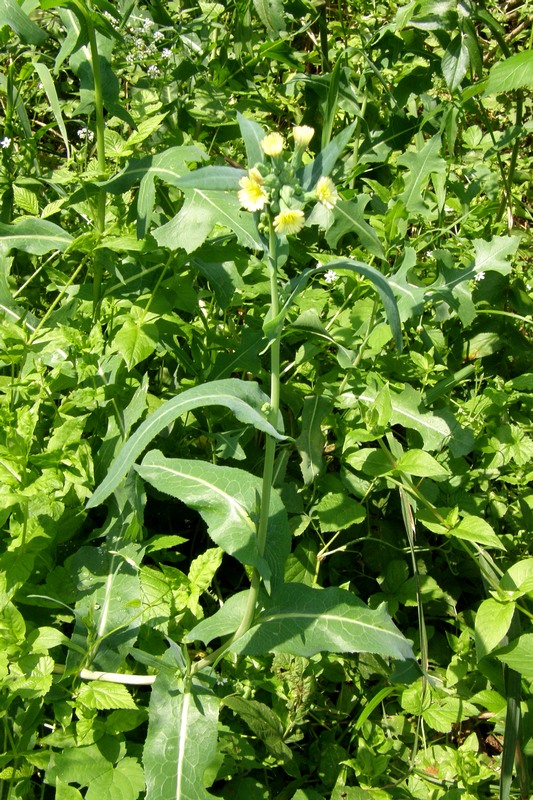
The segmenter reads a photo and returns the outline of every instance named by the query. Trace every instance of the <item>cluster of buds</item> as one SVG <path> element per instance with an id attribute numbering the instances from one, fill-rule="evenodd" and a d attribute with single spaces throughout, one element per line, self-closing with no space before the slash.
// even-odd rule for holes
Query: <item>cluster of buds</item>
<path id="1" fill-rule="evenodd" d="M 244 209 L 253 212 L 262 212 L 260 221 L 261 227 L 268 228 L 271 222 L 276 233 L 280 235 L 291 235 L 299 233 L 305 225 L 305 207 L 311 202 L 320 202 L 327 210 L 332 210 L 337 202 L 338 193 L 331 179 L 325 176 L 320 177 L 312 191 L 305 191 L 296 174 L 301 165 L 303 156 L 314 134 L 313 128 L 306 126 L 297 126 L 292 129 L 294 148 L 290 162 L 284 159 L 285 142 L 284 137 L 278 132 L 269 133 L 260 142 L 261 148 L 268 160 L 254 165 L 240 181 L 239 201 Z"/>

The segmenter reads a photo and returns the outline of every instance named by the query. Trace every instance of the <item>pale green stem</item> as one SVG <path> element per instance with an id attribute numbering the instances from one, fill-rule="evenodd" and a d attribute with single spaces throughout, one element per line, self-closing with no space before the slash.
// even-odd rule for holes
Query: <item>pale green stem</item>
<path id="1" fill-rule="evenodd" d="M 93 74 L 97 158 L 99 177 L 101 181 L 105 176 L 106 168 L 104 104 L 99 56 L 95 30 L 91 17 L 84 3 L 76 2 L 77 6 L 83 14 L 87 28 L 89 41 L 91 65 Z M 103 251 L 97 250 L 95 254 L 93 266 L 93 316 L 97 318 L 101 299 L 101 289 L 105 257 Z M 103 234 L 105 226 L 106 192 L 101 186 L 98 191 L 95 224 L 96 230 L 99 235 Z"/>
<path id="2" fill-rule="evenodd" d="M 276 445 L 275 439 L 266 436 L 259 520 L 257 531 L 257 549 L 260 556 L 264 554 L 267 539 L 271 494 L 274 472 Z M 192 672 L 196 672 L 209 665 L 215 663 L 230 646 L 248 631 L 252 624 L 255 615 L 261 582 L 261 577 L 258 569 L 254 567 L 245 611 L 241 622 L 237 630 L 229 640 L 207 656 L 192 665 Z M 277 425 L 280 406 L 280 351 L 281 327 L 271 344 L 270 419 L 273 425 Z M 269 245 L 269 271 L 271 295 L 271 318 L 277 317 L 280 309 L 278 287 L 277 258 L 277 237 L 271 222 Z"/>

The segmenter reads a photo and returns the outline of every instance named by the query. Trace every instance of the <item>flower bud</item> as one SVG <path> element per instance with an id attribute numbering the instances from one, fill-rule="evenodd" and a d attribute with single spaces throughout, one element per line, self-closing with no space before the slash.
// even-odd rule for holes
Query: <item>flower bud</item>
<path id="1" fill-rule="evenodd" d="M 302 126 L 297 126 L 293 127 L 293 136 L 295 145 L 302 147 L 307 148 L 314 134 L 314 129 L 309 126 L 304 125 Z"/>
<path id="2" fill-rule="evenodd" d="M 284 145 L 284 140 L 281 134 L 277 132 L 272 132 L 263 138 L 260 143 L 262 149 L 265 154 L 271 156 L 277 156 L 281 155 Z"/>

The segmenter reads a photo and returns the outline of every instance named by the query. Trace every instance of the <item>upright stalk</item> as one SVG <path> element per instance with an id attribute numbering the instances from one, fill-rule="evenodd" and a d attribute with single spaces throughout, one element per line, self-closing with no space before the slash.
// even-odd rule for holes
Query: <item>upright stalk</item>
<path id="1" fill-rule="evenodd" d="M 272 436 L 266 436 L 259 518 L 257 530 L 257 549 L 260 556 L 264 555 L 267 540 L 271 493 L 274 473 L 276 442 Z M 217 661 L 224 652 L 250 628 L 256 611 L 261 581 L 259 570 L 255 566 L 252 574 L 246 607 L 239 627 L 229 640 L 207 656 L 192 665 L 192 673 L 196 672 Z M 278 421 L 280 406 L 280 353 L 281 327 L 271 344 L 270 352 L 271 362 L 270 387 L 270 422 L 275 426 Z M 274 319 L 279 313 L 280 305 L 278 287 L 278 243 L 277 236 L 270 221 L 268 265 L 271 297 L 271 315 Z"/>
<path id="2" fill-rule="evenodd" d="M 89 43 L 91 67 L 93 76 L 97 157 L 98 171 L 101 180 L 106 176 L 105 128 L 103 92 L 99 56 L 95 28 L 91 17 L 91 13 L 83 2 L 76 1 L 76 6 L 83 18 L 86 26 Z M 100 250 L 96 250 L 93 265 L 93 317 L 97 318 L 101 299 L 101 289 L 104 266 L 104 255 Z M 100 237 L 104 233 L 105 225 L 106 193 L 105 188 L 98 188 L 95 222 L 95 228 Z"/>

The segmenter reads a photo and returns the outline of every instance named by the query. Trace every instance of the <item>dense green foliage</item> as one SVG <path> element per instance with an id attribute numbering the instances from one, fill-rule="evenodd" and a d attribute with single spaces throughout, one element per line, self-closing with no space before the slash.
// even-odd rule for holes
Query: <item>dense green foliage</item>
<path id="1" fill-rule="evenodd" d="M 169 0 L 0 0 L 0 525 L 0 709 L 1 715 L 0 800 L 207 800 L 359 800 L 529 798 L 527 758 L 533 756 L 533 432 L 533 267 L 529 255 L 533 59 L 530 0 L 485 8 L 474 0 L 322 3 L 318 0 Z M 283 134 L 283 152 L 264 144 L 266 133 Z"/>

